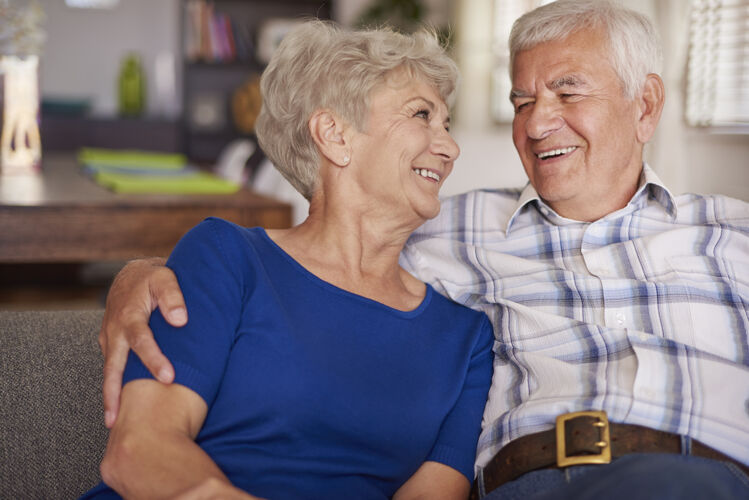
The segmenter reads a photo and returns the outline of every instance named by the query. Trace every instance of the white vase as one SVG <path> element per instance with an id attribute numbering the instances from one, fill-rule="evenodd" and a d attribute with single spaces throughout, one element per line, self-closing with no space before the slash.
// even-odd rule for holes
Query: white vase
<path id="1" fill-rule="evenodd" d="M 38 73 L 39 59 L 37 55 L 23 56 L 0 56 L 0 78 L 2 90 L 2 130 L 0 134 L 0 173 L 5 174 L 22 174 L 38 172 L 41 160 L 41 143 L 38 120 L 39 114 L 39 96 Z"/>

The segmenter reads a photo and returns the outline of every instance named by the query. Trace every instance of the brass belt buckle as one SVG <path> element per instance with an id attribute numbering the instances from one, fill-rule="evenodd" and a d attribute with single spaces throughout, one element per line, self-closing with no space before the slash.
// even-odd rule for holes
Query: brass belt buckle
<path id="1" fill-rule="evenodd" d="M 559 415 L 556 419 L 556 437 L 557 459 L 557 466 L 561 468 L 574 465 L 589 464 L 606 464 L 611 462 L 611 452 L 609 428 L 609 423 L 605 411 L 582 411 Z M 591 425 L 600 428 L 599 441 L 594 444 L 602 450 L 599 454 L 567 456 L 566 451 L 565 426 L 565 422 L 580 417 L 593 417 L 598 420 Z"/>

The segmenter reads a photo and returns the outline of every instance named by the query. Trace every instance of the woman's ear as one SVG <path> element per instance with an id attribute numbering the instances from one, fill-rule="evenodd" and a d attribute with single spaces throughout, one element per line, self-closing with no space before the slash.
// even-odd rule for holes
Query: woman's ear
<path id="1" fill-rule="evenodd" d="M 342 167 L 347 166 L 350 161 L 350 146 L 346 138 L 347 125 L 338 115 L 331 111 L 326 109 L 314 111 L 308 123 L 311 135 L 321 154 L 333 164 Z"/>
<path id="2" fill-rule="evenodd" d="M 656 74 L 647 74 L 645 83 L 641 94 L 638 98 L 640 108 L 636 131 L 638 141 L 643 144 L 647 143 L 652 137 L 659 122 L 665 99 L 665 92 L 664 85 L 660 77 Z"/>

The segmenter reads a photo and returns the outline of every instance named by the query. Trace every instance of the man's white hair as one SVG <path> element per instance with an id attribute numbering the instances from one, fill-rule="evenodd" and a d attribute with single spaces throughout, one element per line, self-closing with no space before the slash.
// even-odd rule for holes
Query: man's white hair
<path id="1" fill-rule="evenodd" d="M 512 79 L 512 66 L 518 53 L 545 42 L 561 40 L 582 29 L 601 29 L 607 41 L 611 65 L 621 81 L 624 95 L 631 100 L 641 91 L 647 75 L 651 73 L 661 73 L 662 55 L 658 34 L 648 17 L 609 0 L 557 0 L 526 13 L 515 22 L 511 31 L 509 42 L 510 52 L 510 70 Z"/>

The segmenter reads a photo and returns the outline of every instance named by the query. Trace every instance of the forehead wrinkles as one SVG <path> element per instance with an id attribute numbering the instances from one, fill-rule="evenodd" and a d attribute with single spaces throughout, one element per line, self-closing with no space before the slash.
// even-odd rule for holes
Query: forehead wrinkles
<path id="1" fill-rule="evenodd" d="M 587 85 L 587 79 L 577 74 L 569 74 L 553 78 L 543 82 L 543 86 L 552 91 L 568 88 L 580 88 Z M 513 87 L 510 93 L 510 99 L 529 97 L 535 94 L 535 89 L 532 88 L 528 90 L 521 87 Z"/>
<path id="2" fill-rule="evenodd" d="M 572 74 L 568 74 L 548 80 L 544 83 L 545 87 L 553 91 L 566 88 L 580 88 L 588 85 L 588 81 L 584 76 L 574 73 Z M 513 88 L 510 95 L 511 99 L 514 98 L 526 97 L 530 95 L 528 91 L 520 88 Z"/>
<path id="3" fill-rule="evenodd" d="M 513 85 L 519 90 L 529 90 L 525 86 L 541 84 L 547 88 L 555 90 L 564 86 L 579 87 L 583 85 L 592 85 L 594 80 L 610 71 L 615 74 L 613 68 L 606 59 L 607 50 L 594 42 L 599 39 L 592 34 L 586 37 L 584 33 L 574 33 L 564 39 L 543 42 L 520 52 L 516 55 L 511 73 Z M 593 41 L 587 40 L 593 37 Z"/>

